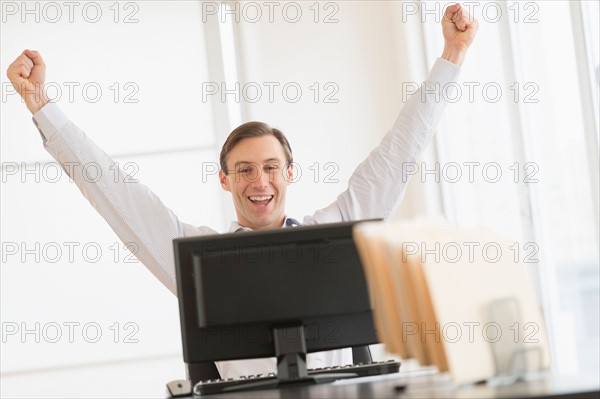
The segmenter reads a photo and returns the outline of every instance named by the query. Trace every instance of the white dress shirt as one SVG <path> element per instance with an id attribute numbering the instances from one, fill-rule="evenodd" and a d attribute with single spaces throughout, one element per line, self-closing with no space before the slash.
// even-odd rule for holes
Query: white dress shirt
<path id="1" fill-rule="evenodd" d="M 146 186 L 140 183 L 125 183 L 124 171 L 118 170 L 119 176 L 114 177 L 114 161 L 68 119 L 55 103 L 49 103 L 33 115 L 33 119 L 42 135 L 44 147 L 62 166 L 91 204 L 109 224 L 122 242 L 136 242 L 138 250 L 136 256 L 144 266 L 172 292 L 176 294 L 175 266 L 172 241 L 176 238 L 218 233 L 208 226 L 195 226 L 183 222 Z M 348 187 L 332 204 L 304 218 L 302 223 L 306 225 L 388 217 L 402 198 L 406 187 L 403 163 L 416 161 L 433 136 L 434 130 L 445 106 L 444 96 L 439 93 L 446 84 L 456 81 L 460 67 L 442 58 L 436 61 L 426 81 L 402 108 L 394 124 L 382 141 L 358 167 L 350 177 Z M 274 358 L 216 363 L 223 378 L 276 371 Z M 309 354 L 307 367 L 312 368 L 351 363 L 351 352 L 346 350 Z M 82 165 L 94 163 L 110 173 L 103 173 L 99 180 L 93 181 L 83 175 Z M 233 222 L 230 231 L 243 227 Z M 422 96 L 423 85 L 426 89 Z"/>

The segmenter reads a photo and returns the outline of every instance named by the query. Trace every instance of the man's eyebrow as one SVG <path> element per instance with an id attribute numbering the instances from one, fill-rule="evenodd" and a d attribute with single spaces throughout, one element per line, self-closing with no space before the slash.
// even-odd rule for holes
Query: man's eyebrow
<path id="1" fill-rule="evenodd" d="M 256 164 L 256 162 L 244 161 L 239 161 L 234 164 L 234 167 L 241 165 Z M 274 162 L 281 163 L 281 160 L 277 158 L 271 158 L 264 160 L 263 163 L 272 163 Z"/>

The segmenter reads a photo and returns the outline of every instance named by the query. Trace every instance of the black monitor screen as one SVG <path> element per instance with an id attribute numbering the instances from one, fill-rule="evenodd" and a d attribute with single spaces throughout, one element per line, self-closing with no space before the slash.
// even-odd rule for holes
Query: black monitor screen
<path id="1" fill-rule="evenodd" d="M 370 302 L 363 270 L 352 235 L 352 222 L 184 238 L 174 240 L 184 360 L 189 363 L 275 356 L 273 327 L 299 324 L 303 326 L 307 353 L 375 343 L 377 339 L 372 319 Z"/>

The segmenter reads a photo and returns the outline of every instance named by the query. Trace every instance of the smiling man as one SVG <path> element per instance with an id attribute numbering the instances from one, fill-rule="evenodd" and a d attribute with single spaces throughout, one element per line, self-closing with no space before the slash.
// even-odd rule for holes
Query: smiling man
<path id="1" fill-rule="evenodd" d="M 219 175 L 221 184 L 224 190 L 231 192 L 235 207 L 238 220 L 233 229 L 237 230 L 245 228 L 256 230 L 282 227 L 284 223 L 285 203 L 287 187 L 293 178 L 292 152 L 288 141 L 281 131 L 261 122 L 248 122 L 235 129 L 230 135 L 224 144 L 220 155 L 220 168 Z M 289 223 L 298 224 L 291 219 Z"/>
<path id="2" fill-rule="evenodd" d="M 40 53 L 26 49 L 8 68 L 7 76 L 24 100 L 42 136 L 44 147 L 65 169 L 82 193 L 109 224 L 122 241 L 136 243 L 138 250 L 135 255 L 172 293 L 177 294 L 172 240 L 176 238 L 218 233 L 211 228 L 184 223 L 147 187 L 138 183 L 126 183 L 124 172 L 115 167 L 115 162 L 71 122 L 55 103 L 49 102 L 44 93 L 46 67 Z M 425 97 L 419 91 L 405 104 L 391 129 L 382 141 L 358 167 L 349 180 L 348 187 L 333 203 L 303 219 L 303 225 L 389 217 L 401 199 L 406 186 L 402 163 L 415 161 L 429 142 L 445 105 L 435 93 L 456 79 L 465 55 L 475 36 L 478 26 L 457 4 L 446 8 L 442 23 L 445 44 L 442 57 L 437 60 L 421 90 L 426 89 Z M 219 173 L 221 186 L 232 194 L 238 220 L 232 223 L 230 232 L 248 229 L 267 229 L 299 225 L 297 221 L 285 215 L 286 190 L 293 178 L 292 152 L 288 141 L 280 131 L 260 122 L 249 122 L 235 129 L 225 142 L 220 157 L 221 169 Z M 216 363 L 223 378 L 275 371 L 275 359 L 261 359 L 246 361 Z M 351 353 L 345 350 L 308 355 L 308 367 L 313 368 L 351 363 Z M 71 166 L 93 164 L 105 171 L 96 182 L 85 177 L 83 169 Z"/>

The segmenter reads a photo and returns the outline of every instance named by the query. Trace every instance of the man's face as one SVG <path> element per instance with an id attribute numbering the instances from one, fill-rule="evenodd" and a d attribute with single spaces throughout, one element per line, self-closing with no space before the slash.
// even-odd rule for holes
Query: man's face
<path id="1" fill-rule="evenodd" d="M 228 171 L 227 175 L 221 171 L 219 173 L 221 185 L 227 191 L 231 192 L 236 210 L 239 225 L 256 230 L 281 227 L 284 221 L 286 189 L 293 177 L 292 166 L 288 166 L 283 147 L 273 135 L 266 135 L 262 137 L 242 139 L 229 153 L 226 160 Z"/>

